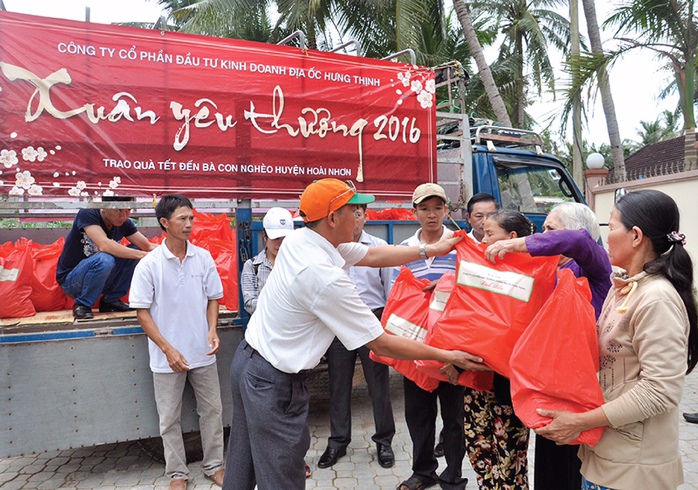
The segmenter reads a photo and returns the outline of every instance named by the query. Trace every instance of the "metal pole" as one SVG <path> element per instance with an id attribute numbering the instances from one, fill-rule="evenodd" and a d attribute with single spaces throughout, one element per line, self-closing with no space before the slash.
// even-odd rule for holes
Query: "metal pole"
<path id="1" fill-rule="evenodd" d="M 411 59 L 411 63 L 412 65 L 416 65 L 416 55 L 413 49 L 408 48 L 401 51 L 395 53 L 383 58 L 380 59 L 384 60 L 388 60 L 396 58 L 403 54 L 410 54 Z"/>

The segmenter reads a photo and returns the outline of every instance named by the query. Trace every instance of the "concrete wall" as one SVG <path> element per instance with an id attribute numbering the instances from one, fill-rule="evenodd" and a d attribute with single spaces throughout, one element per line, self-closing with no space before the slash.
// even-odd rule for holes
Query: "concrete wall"
<path id="1" fill-rule="evenodd" d="M 686 236 L 687 244 L 686 248 L 691 256 L 694 266 L 694 276 L 698 281 L 698 220 L 696 216 L 698 209 L 698 171 L 689 171 L 680 173 L 625 182 L 621 184 L 590 186 L 587 190 L 593 193 L 593 208 L 602 226 L 601 227 L 602 236 L 605 244 L 608 231 L 607 225 L 614 202 L 614 193 L 616 189 L 623 187 L 629 192 L 642 189 L 654 189 L 666 193 L 675 200 L 679 208 L 681 215 L 680 232 Z"/>

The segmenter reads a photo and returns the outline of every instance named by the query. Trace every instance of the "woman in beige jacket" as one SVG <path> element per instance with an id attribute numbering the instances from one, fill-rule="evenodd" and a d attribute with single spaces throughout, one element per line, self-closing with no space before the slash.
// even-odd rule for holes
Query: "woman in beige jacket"
<path id="1" fill-rule="evenodd" d="M 619 200 L 612 212 L 609 224 L 608 246 L 611 264 L 624 270 L 613 277 L 614 286 L 605 301 L 598 323 L 600 358 L 599 378 L 605 399 L 604 406 L 584 413 L 539 410 L 539 414 L 553 418 L 551 424 L 535 432 L 561 444 L 574 440 L 583 430 L 601 426 L 606 427 L 600 442 L 594 446 L 582 446 L 578 452 L 582 463 L 583 489 L 676 489 L 683 481 L 683 472 L 679 450 L 678 423 L 678 405 L 682 395 L 685 374 L 691 371 L 698 361 L 698 333 L 695 302 L 692 295 L 693 271 L 691 260 L 684 248 L 685 237 L 679 234 L 679 211 L 673 199 L 659 191 L 643 190 L 630 193 Z"/>

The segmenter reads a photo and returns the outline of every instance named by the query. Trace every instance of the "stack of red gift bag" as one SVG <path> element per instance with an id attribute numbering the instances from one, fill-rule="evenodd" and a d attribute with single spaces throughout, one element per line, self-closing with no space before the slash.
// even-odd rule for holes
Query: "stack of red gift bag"
<path id="1" fill-rule="evenodd" d="M 72 299 L 67 296 L 56 282 L 56 267 L 66 239 L 62 237 L 50 245 L 40 245 L 26 238 L 0 244 L 0 318 L 17 318 L 33 316 L 36 312 L 55 311 L 72 308 Z M 190 241 L 194 244 L 206 249 L 211 253 L 222 281 L 224 290 L 224 296 L 219 303 L 234 312 L 238 307 L 238 285 L 237 250 L 235 232 L 230 225 L 231 219 L 223 214 L 216 216 L 195 211 L 195 219 Z M 154 243 L 161 243 L 165 234 L 149 239 Z M 128 241 L 124 239 L 122 243 L 128 245 Z"/>
<path id="2" fill-rule="evenodd" d="M 537 428 L 551 421 L 537 414 L 536 408 L 582 412 L 598 407 L 604 402 L 597 377 L 598 365 L 598 350 L 594 311 L 590 303 L 591 294 L 586 279 L 576 279 L 570 270 L 557 271 L 559 257 L 532 257 L 527 254 L 508 254 L 494 265 L 484 257 L 485 245 L 478 245 L 466 236 L 457 246 L 457 269 L 455 274 L 444 274 L 433 291 L 424 291 L 429 281 L 416 279 L 409 269 L 403 267 L 394 285 L 383 314 L 383 323 L 386 333 L 408 337 L 442 349 L 461 350 L 482 357 L 488 367 L 511 380 L 512 397 L 515 413 L 528 427 Z M 375 360 L 388 364 L 426 390 L 433 391 L 446 377 L 438 371 L 444 366 L 438 361 L 404 361 L 371 355 Z M 492 387 L 492 372 L 465 371 L 459 376 L 458 383 L 482 391 Z M 603 430 L 599 428 L 581 434 L 576 443 L 596 444 Z"/>

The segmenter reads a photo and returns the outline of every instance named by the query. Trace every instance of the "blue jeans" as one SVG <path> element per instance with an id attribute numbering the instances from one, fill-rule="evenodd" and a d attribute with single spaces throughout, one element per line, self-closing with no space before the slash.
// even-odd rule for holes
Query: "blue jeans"
<path id="1" fill-rule="evenodd" d="M 61 287 L 66 294 L 75 300 L 78 304 L 90 307 L 96 303 L 100 295 L 104 294 L 103 302 L 116 302 L 128 292 L 133 274 L 139 260 L 133 259 L 118 258 L 103 252 L 99 252 L 83 260 L 67 275 Z"/>

